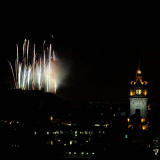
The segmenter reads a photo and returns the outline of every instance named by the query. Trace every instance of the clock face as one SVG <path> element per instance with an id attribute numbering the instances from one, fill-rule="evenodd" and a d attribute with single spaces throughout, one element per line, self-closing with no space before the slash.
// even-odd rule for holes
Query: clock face
<path id="1" fill-rule="evenodd" d="M 137 95 L 141 95 L 142 91 L 141 89 L 137 89 L 136 92 Z"/>

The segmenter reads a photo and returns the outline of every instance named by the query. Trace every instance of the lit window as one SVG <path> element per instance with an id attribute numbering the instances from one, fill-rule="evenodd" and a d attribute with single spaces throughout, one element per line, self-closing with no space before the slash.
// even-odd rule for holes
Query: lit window
<path id="1" fill-rule="evenodd" d="M 139 95 L 140 95 L 142 91 L 140 90 L 142 89 L 138 89 L 137 91 L 136 89 L 136 94 Z"/>
<path id="2" fill-rule="evenodd" d="M 135 92 L 134 91 L 130 91 L 130 96 L 136 95 L 135 94 Z"/>
<path id="3" fill-rule="evenodd" d="M 147 81 L 144 82 L 146 86 L 148 83 Z"/>
<path id="4" fill-rule="evenodd" d="M 144 90 L 144 94 L 146 97 L 147 93 L 147 90 Z"/>
<path id="5" fill-rule="evenodd" d="M 146 130 L 147 129 L 147 125 L 142 125 L 142 130 Z"/>
<path id="6" fill-rule="evenodd" d="M 137 74 L 141 74 L 141 70 L 138 69 L 137 72 Z"/>
<path id="7" fill-rule="evenodd" d="M 129 123 L 130 122 L 130 118 L 127 118 L 127 122 Z"/>
<path id="8" fill-rule="evenodd" d="M 128 139 L 128 135 L 126 133 L 125 135 L 125 139 Z"/>
<path id="9" fill-rule="evenodd" d="M 144 123 L 145 122 L 145 118 L 141 118 L 141 123 Z"/>
<path id="10" fill-rule="evenodd" d="M 47 135 L 49 135 L 49 132 L 47 132 Z"/>
<path id="11" fill-rule="evenodd" d="M 50 144 L 51 145 L 53 145 L 53 141 L 51 139 Z"/>
<path id="12" fill-rule="evenodd" d="M 73 142 L 71 141 L 73 140 L 70 140 L 70 144 L 71 146 Z"/>
<path id="13" fill-rule="evenodd" d="M 132 128 L 133 126 L 134 125 L 130 124 L 129 123 L 128 128 Z"/>
<path id="14" fill-rule="evenodd" d="M 50 116 L 50 120 L 52 121 L 53 120 L 53 116 Z"/>
<path id="15" fill-rule="evenodd" d="M 75 135 L 76 137 L 78 132 L 76 131 L 75 131 Z"/>

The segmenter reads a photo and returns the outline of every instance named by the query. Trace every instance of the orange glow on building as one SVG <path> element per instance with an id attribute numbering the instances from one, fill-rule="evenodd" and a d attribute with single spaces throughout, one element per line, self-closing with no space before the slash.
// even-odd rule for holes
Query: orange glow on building
<path id="1" fill-rule="evenodd" d="M 145 85 L 147 85 L 149 83 L 146 81 L 144 81 Z"/>
<path id="2" fill-rule="evenodd" d="M 129 123 L 130 122 L 130 118 L 127 118 L 127 122 Z"/>
<path id="3" fill-rule="evenodd" d="M 143 123 L 147 120 L 145 118 L 141 118 L 141 123 Z"/>
<path id="4" fill-rule="evenodd" d="M 150 109 L 151 111 L 151 105 L 149 103 L 147 107 L 149 111 Z"/>
<path id="5" fill-rule="evenodd" d="M 135 92 L 131 90 L 130 92 L 130 96 L 136 95 L 135 94 Z"/>
<path id="6" fill-rule="evenodd" d="M 146 97 L 147 93 L 147 90 L 144 90 L 144 94 Z"/>
<path id="7" fill-rule="evenodd" d="M 146 130 L 147 129 L 147 125 L 142 125 L 142 130 Z"/>
<path id="8" fill-rule="evenodd" d="M 130 124 L 129 123 L 128 128 L 132 128 L 133 126 L 134 125 Z"/>

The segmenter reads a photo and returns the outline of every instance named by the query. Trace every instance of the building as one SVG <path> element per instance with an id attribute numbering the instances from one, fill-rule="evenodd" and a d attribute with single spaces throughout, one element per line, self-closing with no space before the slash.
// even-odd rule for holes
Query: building
<path id="1" fill-rule="evenodd" d="M 136 72 L 136 79 L 135 81 L 131 81 L 130 84 L 130 91 L 129 95 L 130 105 L 130 116 L 134 115 L 137 112 L 139 112 L 140 116 L 144 118 L 148 117 L 147 116 L 147 111 L 148 95 L 148 82 L 143 80 L 142 72 L 141 71 L 139 66 Z"/>

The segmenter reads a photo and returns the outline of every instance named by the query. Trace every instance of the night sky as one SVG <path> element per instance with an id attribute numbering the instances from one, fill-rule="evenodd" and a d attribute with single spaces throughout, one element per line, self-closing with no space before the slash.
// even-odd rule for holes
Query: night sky
<path id="1" fill-rule="evenodd" d="M 27 9 L 27 7 L 16 10 L 12 10 L 9 15 L 5 15 L 5 13 L 1 13 L 1 33 L 0 40 L 1 38 L 0 68 L 1 76 L 0 78 L 2 87 L 10 87 L 12 82 L 10 71 L 7 61 L 15 58 L 16 54 L 16 43 L 22 44 L 24 39 L 27 38 L 40 44 L 45 39 L 51 42 L 51 35 L 54 34 L 54 43 L 57 56 L 61 58 L 69 69 L 69 73 L 64 85 L 58 90 L 59 94 L 71 99 L 90 100 L 104 100 L 120 98 L 127 98 L 128 94 L 129 81 L 134 80 L 136 70 L 138 66 L 139 59 L 141 59 L 142 72 L 144 73 L 144 79 L 149 81 L 150 85 L 150 92 L 153 97 L 160 97 L 160 31 L 158 14 L 153 9 L 143 7 L 138 9 L 132 8 L 125 9 L 117 7 L 101 6 L 93 5 L 95 6 L 87 5 L 81 5 L 66 7 L 60 5 L 57 7 L 56 5 L 48 8 L 33 8 Z"/>

